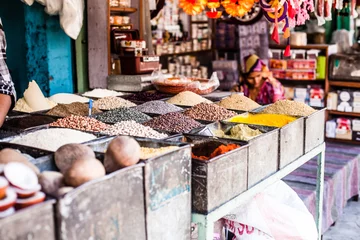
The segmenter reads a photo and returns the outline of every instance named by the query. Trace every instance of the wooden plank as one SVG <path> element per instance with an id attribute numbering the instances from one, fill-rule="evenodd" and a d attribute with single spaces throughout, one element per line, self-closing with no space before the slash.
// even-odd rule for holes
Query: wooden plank
<path id="1" fill-rule="evenodd" d="M 329 85 L 332 86 L 340 87 L 355 88 L 360 88 L 360 82 L 355 82 L 339 81 L 329 81 Z"/>
<path id="2" fill-rule="evenodd" d="M 86 15 L 84 17 L 84 24 L 78 37 L 75 42 L 76 60 L 76 65 L 77 87 L 77 92 L 81 92 L 81 93 L 86 91 L 89 89 L 88 74 L 88 54 L 87 47 L 88 49 L 87 32 L 86 22 L 87 23 Z M 85 10 L 84 14 L 87 14 Z"/>
<path id="3" fill-rule="evenodd" d="M 132 7 L 128 8 L 112 7 L 110 8 L 110 12 L 115 13 L 128 14 L 135 13 L 137 10 L 137 8 L 130 8 Z"/>
<path id="4" fill-rule="evenodd" d="M 331 116 L 332 115 L 347 116 L 360 118 L 360 113 L 354 112 L 346 112 L 333 110 L 329 110 L 328 112 Z"/>
<path id="5" fill-rule="evenodd" d="M 109 65 L 108 32 L 108 21 L 109 23 L 108 17 L 109 13 L 108 6 L 108 1 L 89 0 L 87 1 L 88 23 L 88 48 L 89 88 L 107 88 L 107 80 Z"/>

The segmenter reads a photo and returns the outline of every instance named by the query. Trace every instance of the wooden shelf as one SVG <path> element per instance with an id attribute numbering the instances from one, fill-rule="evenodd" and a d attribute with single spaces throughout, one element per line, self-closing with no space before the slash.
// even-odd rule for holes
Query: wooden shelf
<path id="1" fill-rule="evenodd" d="M 223 52 L 238 52 L 241 50 L 238 48 L 220 48 L 215 50 L 218 50 L 216 51 Z"/>
<path id="2" fill-rule="evenodd" d="M 110 12 L 112 13 L 116 13 L 129 14 L 134 13 L 138 10 L 135 8 L 130 8 L 114 7 L 110 7 Z"/>
<path id="3" fill-rule="evenodd" d="M 316 80 L 312 79 L 287 79 L 275 78 L 278 80 L 282 82 L 287 82 L 293 84 L 305 83 L 308 84 L 312 83 L 315 84 L 325 84 L 325 80 L 323 79 L 314 79 Z"/>
<path id="4" fill-rule="evenodd" d="M 338 87 L 353 88 L 360 88 L 360 81 L 357 82 L 353 81 L 355 82 L 347 81 L 329 81 L 329 85 L 332 86 Z"/>
<path id="5" fill-rule="evenodd" d="M 290 46 L 292 50 L 293 49 L 298 49 L 309 50 L 311 49 L 324 50 L 328 49 L 329 45 L 323 44 L 307 44 L 309 45 L 301 46 Z M 271 49 L 285 49 L 286 47 L 286 45 L 280 45 L 272 44 L 268 47 Z"/>
<path id="6" fill-rule="evenodd" d="M 349 144 L 354 144 L 359 145 L 360 143 L 360 141 L 348 140 L 344 139 L 330 138 L 326 138 L 326 141 L 329 142 L 343 143 L 346 144 L 344 143 Z"/>
<path id="7" fill-rule="evenodd" d="M 328 110 L 328 113 L 331 115 L 347 116 L 352 117 L 356 117 L 360 118 L 360 113 L 354 112 L 347 112 L 332 110 Z"/>
<path id="8" fill-rule="evenodd" d="M 206 21 L 191 21 L 191 24 L 207 24 L 210 22 Z"/>
<path id="9" fill-rule="evenodd" d="M 213 49 L 209 49 L 205 50 L 201 50 L 197 51 L 186 52 L 176 53 L 162 54 L 161 57 L 175 56 L 188 55 L 194 54 L 203 53 L 211 52 L 212 50 Z"/>

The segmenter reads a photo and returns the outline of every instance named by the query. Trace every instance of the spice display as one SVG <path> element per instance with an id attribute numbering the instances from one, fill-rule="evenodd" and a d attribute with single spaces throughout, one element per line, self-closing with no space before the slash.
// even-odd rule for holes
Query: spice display
<path id="1" fill-rule="evenodd" d="M 167 102 L 172 104 L 184 106 L 193 106 L 195 105 L 203 102 L 208 103 L 212 103 L 210 100 L 206 99 L 195 93 L 188 91 L 184 91 L 167 100 Z"/>
<path id="2" fill-rule="evenodd" d="M 14 109 L 12 109 L 16 111 L 30 113 L 35 111 L 28 105 L 24 98 L 20 98 L 16 103 Z M 46 99 L 47 102 L 49 106 L 46 110 L 51 109 L 57 105 L 56 103 L 51 101 L 48 99 Z"/>
<path id="3" fill-rule="evenodd" d="M 224 99 L 219 102 L 218 105 L 223 107 L 227 109 L 230 109 L 244 111 L 250 111 L 260 107 L 260 105 L 254 101 L 242 95 L 236 94 L 232 94 L 231 96 Z"/>
<path id="4" fill-rule="evenodd" d="M 233 144 L 229 144 L 227 145 L 221 145 L 214 150 L 209 156 L 197 156 L 192 153 L 192 157 L 193 159 L 202 160 L 209 160 L 218 156 L 224 154 L 240 147 L 239 145 Z"/>
<path id="5" fill-rule="evenodd" d="M 316 110 L 306 104 L 305 104 L 301 102 L 286 100 L 280 100 L 265 108 L 262 112 L 263 113 L 276 114 L 280 114 L 292 116 L 308 116 L 315 112 L 316 112 Z"/>
<path id="6" fill-rule="evenodd" d="M 109 127 L 108 125 L 93 118 L 81 116 L 72 115 L 70 116 L 62 119 L 58 119 L 57 121 L 50 124 L 50 126 L 56 127 L 69 128 L 83 131 L 98 132 L 105 130 Z"/>
<path id="7" fill-rule="evenodd" d="M 141 150 L 140 159 L 147 159 L 159 156 L 164 154 L 168 152 L 170 152 L 179 148 L 180 147 L 174 146 L 167 146 L 169 147 L 153 148 L 141 147 Z"/>
<path id="8" fill-rule="evenodd" d="M 227 119 L 236 115 L 238 115 L 234 112 L 226 109 L 215 104 L 205 103 L 200 103 L 185 111 L 184 114 L 194 119 L 196 119 L 208 121 L 215 121 Z"/>
<path id="9" fill-rule="evenodd" d="M 57 119 L 56 118 L 49 116 L 31 115 L 33 116 L 29 116 L 23 117 L 10 119 L 5 122 L 3 126 L 3 128 L 7 128 L 20 129 L 22 130 L 27 129 L 33 127 L 49 124 L 55 121 Z"/>
<path id="10" fill-rule="evenodd" d="M 94 107 L 95 107 L 102 110 L 111 110 L 123 107 L 133 107 L 137 105 L 127 100 L 117 97 L 106 97 L 95 101 L 94 103 Z"/>
<path id="11" fill-rule="evenodd" d="M 124 121 L 117 123 L 101 133 L 111 135 L 126 135 L 140 137 L 156 139 L 162 139 L 168 137 L 168 135 L 166 134 L 160 133 L 149 127 L 145 126 L 142 125 L 134 121 Z"/>
<path id="12" fill-rule="evenodd" d="M 195 128 L 201 127 L 203 125 L 198 122 L 188 117 L 181 113 L 177 112 L 172 112 L 174 113 L 170 113 L 156 117 L 149 121 L 143 124 L 146 126 L 152 127 L 152 128 L 164 131 L 175 133 L 185 133 L 190 131 Z"/>
<path id="13" fill-rule="evenodd" d="M 89 102 L 89 98 L 83 97 L 75 94 L 65 93 L 59 93 L 50 97 L 49 99 L 54 102 L 58 104 L 70 104 L 76 102 L 87 103 Z"/>
<path id="14" fill-rule="evenodd" d="M 75 130 L 62 128 L 51 128 L 49 129 L 44 129 L 33 132 L 14 138 L 11 142 L 16 144 L 28 146 L 37 148 L 52 151 L 56 151 L 60 147 L 66 144 L 73 143 L 81 143 L 96 139 L 96 136 L 86 133 Z"/>
<path id="15" fill-rule="evenodd" d="M 127 96 L 126 97 L 127 100 L 132 101 L 142 101 L 140 102 L 147 101 L 151 101 L 163 99 L 169 97 L 169 95 L 157 92 L 149 91 L 147 92 L 141 92 Z"/>
<path id="16" fill-rule="evenodd" d="M 51 108 L 51 106 L 48 101 L 44 96 L 42 92 L 39 87 L 35 81 L 31 81 L 30 83 L 29 81 L 28 87 L 24 92 L 24 99 L 27 105 L 34 111 L 40 111 L 47 110 Z"/>
<path id="17" fill-rule="evenodd" d="M 123 93 L 114 91 L 112 90 L 96 88 L 90 91 L 86 92 L 83 94 L 82 95 L 86 97 L 95 98 L 113 97 L 121 96 L 124 95 Z"/>
<path id="18" fill-rule="evenodd" d="M 125 121 L 131 121 L 131 120 L 135 121 L 139 123 L 142 123 L 150 120 L 152 118 L 147 115 L 138 111 L 128 108 L 119 108 L 114 110 L 113 110 L 97 115 L 93 116 L 98 120 L 107 123 L 114 124 L 118 122 Z"/>
<path id="19" fill-rule="evenodd" d="M 236 116 L 228 120 L 230 122 L 241 123 L 254 124 L 266 126 L 278 127 L 282 127 L 297 119 L 297 118 L 285 115 L 271 114 L 244 114 L 242 115 Z"/>
<path id="20" fill-rule="evenodd" d="M 157 101 L 153 101 L 147 102 L 138 106 L 133 109 L 135 109 L 139 111 L 144 113 L 157 114 L 165 114 L 167 113 L 180 111 L 183 109 L 172 104 L 163 101 L 155 100 Z"/>
<path id="21" fill-rule="evenodd" d="M 262 132 L 258 129 L 253 129 L 246 125 L 242 124 L 239 124 L 231 128 L 229 133 L 226 133 L 220 129 L 218 130 L 213 131 L 216 137 L 225 138 L 229 138 L 239 140 L 246 141 L 250 140 L 255 137 L 262 134 Z"/>
<path id="22" fill-rule="evenodd" d="M 48 112 L 47 111 L 47 115 L 57 116 L 61 117 L 65 117 L 73 115 L 87 116 L 89 113 L 89 109 L 88 105 L 83 103 L 75 102 L 76 103 L 66 104 L 59 104 Z M 92 114 L 102 113 L 101 112 L 101 111 L 96 108 L 92 108 Z"/>

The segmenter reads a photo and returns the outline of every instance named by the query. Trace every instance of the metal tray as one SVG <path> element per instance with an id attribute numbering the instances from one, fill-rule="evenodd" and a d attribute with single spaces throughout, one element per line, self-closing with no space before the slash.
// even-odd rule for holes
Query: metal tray
<path id="1" fill-rule="evenodd" d="M 169 152 L 157 157 L 145 160 L 144 184 L 145 190 L 146 227 L 148 240 L 158 240 L 160 235 L 162 239 L 172 239 L 177 240 L 190 239 L 191 211 L 191 195 L 190 191 L 191 177 L 191 147 L 187 144 L 140 138 L 135 138 L 142 147 L 154 147 L 179 146 L 179 149 Z M 108 145 L 113 138 L 109 138 L 91 142 L 87 144 L 95 151 L 104 153 Z M 132 238 L 135 239 L 143 239 L 141 238 Z"/>
<path id="2" fill-rule="evenodd" d="M 29 131 L 33 129 L 37 129 L 37 128 L 42 126 L 46 126 L 53 122 L 54 122 L 60 118 L 58 117 L 48 116 L 36 114 L 31 114 L 33 115 L 27 115 L 21 116 L 14 118 L 9 119 L 5 121 L 2 127 L 5 130 L 14 131 L 18 132 Z M 22 122 L 24 122 L 26 123 L 29 118 L 34 118 L 32 117 L 46 118 L 46 122 L 45 122 L 41 124 L 28 124 L 28 126 L 26 127 L 21 127 L 18 125 Z"/>
<path id="3" fill-rule="evenodd" d="M 175 137 L 168 140 L 192 143 L 195 141 L 205 141 L 206 146 L 198 146 L 199 150 L 196 150 L 196 146 L 193 146 L 193 151 L 199 151 L 199 154 L 204 155 L 200 152 L 211 152 L 217 147 L 222 144 L 234 143 L 240 145 L 241 147 L 222 155 L 216 157 L 207 161 L 192 159 L 192 211 L 197 213 L 206 214 L 210 212 L 243 192 L 247 189 L 248 149 L 248 145 L 246 142 L 231 140 L 219 139 L 196 135 L 186 135 Z"/>
<path id="4" fill-rule="evenodd" d="M 325 120 L 326 108 L 322 108 L 309 116 L 305 117 L 305 128 L 304 149 L 304 153 L 308 152 L 319 145 L 324 142 L 325 124 Z"/>

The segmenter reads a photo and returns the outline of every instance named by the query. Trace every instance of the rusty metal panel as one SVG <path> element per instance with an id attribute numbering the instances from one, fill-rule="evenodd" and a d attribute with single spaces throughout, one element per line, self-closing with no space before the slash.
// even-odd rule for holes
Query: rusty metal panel
<path id="1" fill-rule="evenodd" d="M 57 214 L 59 235 L 59 239 L 65 240 L 82 239 L 146 239 L 145 222 L 144 195 L 143 188 L 143 164 L 137 164 L 137 165 L 123 169 L 108 175 L 101 179 L 87 183 L 70 192 L 62 198 L 58 200 L 57 209 Z"/>
<path id="2" fill-rule="evenodd" d="M 324 142 L 325 122 L 325 114 L 326 108 L 319 110 L 316 112 L 307 117 L 305 117 L 305 144 L 304 142 L 305 153 L 309 152 L 309 151 L 318 146 L 322 143 Z"/>
<path id="3" fill-rule="evenodd" d="M 18 211 L 14 214 L 10 216 L 0 220 L 0 239 L 7 240 L 17 240 L 34 239 L 55 240 L 56 238 L 55 224 L 54 209 L 55 200 L 49 200 L 44 202 Z"/>
<path id="4" fill-rule="evenodd" d="M 281 169 L 298 158 L 304 154 L 304 118 L 300 118 L 286 125 L 280 129 L 280 154 L 279 169 Z"/>

